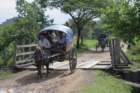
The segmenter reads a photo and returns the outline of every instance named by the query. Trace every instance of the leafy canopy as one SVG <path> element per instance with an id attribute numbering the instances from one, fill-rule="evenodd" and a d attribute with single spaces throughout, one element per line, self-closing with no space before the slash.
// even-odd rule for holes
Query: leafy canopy
<path id="1" fill-rule="evenodd" d="M 116 1 L 112 0 L 112 5 L 106 8 L 103 12 L 104 13 L 103 18 L 104 23 L 107 24 L 107 28 L 111 29 L 116 36 L 121 38 L 125 41 L 127 41 L 133 43 L 133 41 L 136 37 L 138 39 L 140 36 L 140 25 L 139 27 L 140 23 L 140 4 L 139 0 L 132 1 L 128 0 L 122 0 Z"/>

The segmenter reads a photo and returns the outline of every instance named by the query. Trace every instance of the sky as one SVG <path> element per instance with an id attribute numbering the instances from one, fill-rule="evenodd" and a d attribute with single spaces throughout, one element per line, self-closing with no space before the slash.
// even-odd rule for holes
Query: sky
<path id="1" fill-rule="evenodd" d="M 16 0 L 0 0 L 0 23 L 1 23 L 5 21 L 10 18 L 18 16 L 17 15 L 17 13 L 15 7 L 16 9 Z M 70 17 L 70 16 L 63 13 L 58 9 L 52 9 L 54 10 L 48 9 L 47 8 L 47 12 L 44 14 L 50 15 L 48 16 L 52 19 L 54 19 L 54 24 L 64 24 Z"/>

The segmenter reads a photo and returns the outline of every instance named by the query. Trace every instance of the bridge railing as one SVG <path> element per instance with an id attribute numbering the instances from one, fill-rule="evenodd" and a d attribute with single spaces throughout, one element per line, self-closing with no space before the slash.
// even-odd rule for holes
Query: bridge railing
<path id="1" fill-rule="evenodd" d="M 37 45 L 38 44 L 28 44 L 24 45 L 16 45 L 15 51 L 14 54 L 14 66 L 18 68 L 23 67 L 29 66 L 34 64 L 33 54 L 34 54 L 35 49 Z"/>
<path id="2" fill-rule="evenodd" d="M 120 67 L 127 66 L 132 63 L 130 61 L 124 52 L 121 48 L 120 43 L 121 41 L 119 39 L 115 38 L 111 40 L 110 45 L 110 52 L 112 63 L 113 68 L 115 69 Z"/>

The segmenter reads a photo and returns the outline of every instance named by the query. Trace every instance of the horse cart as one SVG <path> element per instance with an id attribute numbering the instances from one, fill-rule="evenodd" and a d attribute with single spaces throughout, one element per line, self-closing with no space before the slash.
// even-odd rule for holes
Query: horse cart
<path id="1" fill-rule="evenodd" d="M 107 34 L 101 34 L 97 37 L 97 41 L 98 41 L 96 45 L 96 51 L 97 53 L 97 49 L 100 47 L 101 47 L 101 51 L 104 52 L 105 47 L 109 46 L 108 45 L 108 39 L 106 35 Z"/>
<path id="2" fill-rule="evenodd" d="M 58 62 L 65 62 L 63 61 L 68 60 L 69 62 L 69 68 L 72 73 L 73 73 L 76 67 L 77 63 L 77 55 L 75 47 L 74 49 L 73 40 L 73 31 L 68 27 L 61 25 L 53 25 L 48 27 L 47 27 L 41 30 L 38 34 L 38 45 L 36 49 L 34 54 L 35 64 L 37 66 L 38 72 L 38 74 L 41 78 L 42 76 L 42 69 L 43 69 L 45 65 L 46 67 L 46 75 L 48 74 L 50 69 L 49 70 L 49 66 L 51 63 Z"/>

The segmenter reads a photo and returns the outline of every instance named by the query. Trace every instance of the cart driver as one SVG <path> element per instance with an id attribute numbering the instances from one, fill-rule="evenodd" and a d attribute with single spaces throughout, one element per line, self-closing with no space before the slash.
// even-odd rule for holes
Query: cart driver
<path id="1" fill-rule="evenodd" d="M 44 49 L 51 48 L 51 44 L 49 40 L 43 35 L 40 35 L 39 40 L 39 46 L 40 44 L 41 48 L 46 48 Z"/>
<path id="2" fill-rule="evenodd" d="M 59 51 L 61 51 L 61 52 L 65 50 L 66 40 L 65 33 L 61 32 L 59 32 L 59 36 L 57 40 L 58 44 Z"/>

